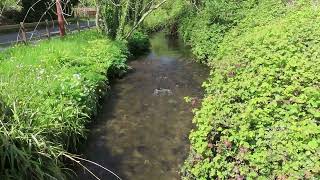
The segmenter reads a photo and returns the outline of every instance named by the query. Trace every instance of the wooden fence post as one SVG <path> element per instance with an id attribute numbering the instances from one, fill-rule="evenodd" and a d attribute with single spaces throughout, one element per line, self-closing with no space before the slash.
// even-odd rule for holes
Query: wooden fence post
<path id="1" fill-rule="evenodd" d="M 20 29 L 22 41 L 26 44 L 27 44 L 26 30 L 24 26 L 24 23 L 22 22 L 20 22 Z"/>
<path id="2" fill-rule="evenodd" d="M 80 27 L 79 18 L 77 16 L 76 20 L 78 32 L 80 32 Z"/>
<path id="3" fill-rule="evenodd" d="M 42 32 L 38 31 L 39 40 L 41 40 L 41 33 Z"/>
<path id="4" fill-rule="evenodd" d="M 87 21 L 87 25 L 90 30 L 90 18 L 88 16 Z"/>
<path id="5" fill-rule="evenodd" d="M 51 37 L 51 33 L 50 32 L 48 20 L 47 19 L 45 20 L 46 26 L 46 30 L 48 38 L 49 40 Z"/>

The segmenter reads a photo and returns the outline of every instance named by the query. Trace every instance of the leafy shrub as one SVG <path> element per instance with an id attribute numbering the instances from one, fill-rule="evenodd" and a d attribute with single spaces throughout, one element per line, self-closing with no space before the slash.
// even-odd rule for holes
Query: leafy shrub
<path id="1" fill-rule="evenodd" d="M 190 10 L 185 0 L 170 0 L 172 1 L 167 1 L 165 4 L 155 11 L 154 11 L 145 19 L 144 23 L 144 27 L 149 33 L 161 30 L 165 30 L 174 31 L 176 27 L 176 25 L 179 20 L 183 16 Z"/>
<path id="2" fill-rule="evenodd" d="M 140 31 L 135 31 L 132 35 L 128 41 L 128 46 L 129 50 L 132 54 L 133 56 L 142 55 L 140 54 L 144 54 L 149 51 L 150 44 L 148 35 Z"/>
<path id="3" fill-rule="evenodd" d="M 9 49 L 0 55 L 0 153 L 0 179 L 50 179 L 55 178 L 63 180 L 68 172 L 62 162 L 68 155 L 68 150 L 75 149 L 79 138 L 85 137 L 85 126 L 90 118 L 97 110 L 98 99 L 104 94 L 108 80 L 106 75 L 110 70 L 125 69 L 126 48 L 123 44 L 111 41 L 93 31 L 87 31 L 61 39 L 54 39 L 50 41 L 44 41 L 34 46 L 20 46 Z"/>
<path id="4" fill-rule="evenodd" d="M 182 17 L 179 28 L 179 32 L 184 41 L 188 43 L 193 47 L 192 52 L 197 56 L 200 61 L 204 62 L 208 60 L 208 58 L 215 56 L 220 43 L 223 39 L 226 32 L 227 32 L 239 22 L 244 16 L 244 11 L 252 7 L 256 4 L 255 0 L 240 1 L 236 0 L 222 0 L 218 1 L 214 0 L 209 0 L 205 2 L 204 8 L 200 10 L 197 15 L 195 12 L 189 12 L 189 15 Z"/>
<path id="5" fill-rule="evenodd" d="M 202 104 L 202 108 L 196 112 L 194 122 L 197 127 L 190 135 L 192 150 L 183 170 L 184 179 L 197 179 L 201 180 L 210 179 L 320 179 L 320 128 L 319 124 L 320 116 L 320 27 L 319 23 L 313 23 L 320 20 L 319 6 L 313 2 L 305 0 L 285 2 L 278 0 L 260 1 L 256 7 L 247 9 L 244 17 L 224 35 L 217 47 L 215 53 L 208 55 L 209 65 L 213 68 L 208 82 L 204 84 L 207 91 L 207 95 Z M 208 47 L 214 42 L 204 40 Z"/>

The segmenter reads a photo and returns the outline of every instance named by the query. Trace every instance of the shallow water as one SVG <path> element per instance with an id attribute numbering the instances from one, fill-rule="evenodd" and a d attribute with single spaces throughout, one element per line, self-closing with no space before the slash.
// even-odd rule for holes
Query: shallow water
<path id="1" fill-rule="evenodd" d="M 208 74 L 208 69 L 203 65 L 193 62 L 190 57 L 189 51 L 178 40 L 166 38 L 162 33 L 154 35 L 151 39 L 151 52 L 147 55 L 130 62 L 129 64 L 134 70 L 125 77 L 117 80 L 112 86 L 109 96 L 105 98 L 103 107 L 97 119 L 97 123 L 91 128 L 90 135 L 84 153 L 85 157 L 102 165 L 116 173 L 124 180 L 170 180 L 179 179 L 178 171 L 184 160 L 189 149 L 188 140 L 188 135 L 192 127 L 192 104 L 185 102 L 184 97 L 188 96 L 200 99 L 204 93 L 201 86 Z M 111 180 L 116 179 L 109 173 L 95 166 L 88 165 L 89 169 L 97 175 L 101 180 Z M 82 180 L 94 179 L 88 172 L 80 172 L 77 178 Z M 156 89 L 166 89 L 166 92 L 159 91 L 155 92 Z M 195 100 L 193 105 L 197 104 Z"/>

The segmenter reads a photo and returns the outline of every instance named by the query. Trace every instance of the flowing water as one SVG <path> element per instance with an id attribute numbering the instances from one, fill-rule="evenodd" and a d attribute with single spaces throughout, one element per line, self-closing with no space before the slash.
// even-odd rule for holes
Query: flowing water
<path id="1" fill-rule="evenodd" d="M 151 39 L 151 52 L 147 55 L 130 62 L 129 65 L 133 68 L 132 72 L 123 78 L 117 80 L 112 86 L 109 96 L 105 98 L 104 106 L 97 119 L 97 123 L 91 128 L 90 135 L 84 153 L 86 158 L 98 163 L 118 174 L 124 180 L 172 180 L 179 179 L 178 171 L 184 160 L 189 150 L 188 139 L 188 135 L 192 127 L 192 121 L 193 117 L 192 110 L 203 96 L 202 83 L 208 75 L 208 69 L 203 65 L 193 62 L 190 57 L 189 51 L 176 39 L 166 38 L 164 34 L 160 33 L 155 35 Z M 111 180 L 116 179 L 112 175 L 98 167 L 86 164 L 92 172 L 94 172 L 101 180 Z M 87 172 L 82 172 L 77 175 L 80 180 L 95 179 Z M 186 103 L 184 99 L 186 96 L 196 98 L 192 103 Z"/>

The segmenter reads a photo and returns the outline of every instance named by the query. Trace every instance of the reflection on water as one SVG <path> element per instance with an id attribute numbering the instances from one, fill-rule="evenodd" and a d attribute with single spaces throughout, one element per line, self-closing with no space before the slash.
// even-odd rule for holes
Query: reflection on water
<path id="1" fill-rule="evenodd" d="M 188 51 L 179 45 L 179 41 L 172 39 L 167 39 L 164 35 L 160 33 L 151 38 L 152 50 L 149 54 L 129 63 L 134 70 L 122 79 L 117 80 L 112 87 L 110 96 L 105 99 L 104 105 L 96 124 L 91 130 L 87 145 L 84 152 L 85 157 L 102 165 L 115 172 L 124 180 L 168 180 L 179 179 L 178 173 L 179 167 L 182 163 L 188 151 L 188 135 L 191 128 L 193 115 L 191 112 L 192 108 L 190 104 L 185 103 L 184 97 L 188 96 L 201 98 L 202 94 L 201 84 L 208 75 L 208 70 L 204 66 L 188 60 Z M 100 178 L 104 180 L 110 180 L 115 179 L 107 172 L 93 166 L 88 167 Z M 170 95 L 157 96 L 153 93 L 157 90 L 165 89 L 171 91 Z M 80 180 L 94 179 L 87 171 L 78 175 Z"/>

